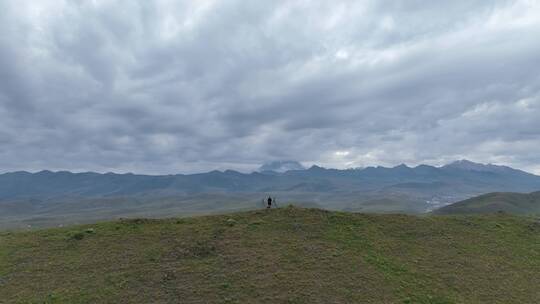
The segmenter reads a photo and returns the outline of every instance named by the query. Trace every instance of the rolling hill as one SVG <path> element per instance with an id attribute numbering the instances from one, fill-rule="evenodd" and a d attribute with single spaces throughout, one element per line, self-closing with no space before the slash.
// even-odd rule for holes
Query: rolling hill
<path id="1" fill-rule="evenodd" d="M 540 192 L 527 193 L 521 193 L 495 192 L 482 195 L 449 205 L 433 211 L 437 214 L 480 214 L 500 212 L 504 212 L 513 214 L 530 215 L 540 214 Z"/>
<path id="2" fill-rule="evenodd" d="M 0 303 L 406 303 L 540 303 L 540 224 L 532 219 L 506 215 L 470 216 L 424 216 L 357 214 L 290 207 L 213 216 L 162 220 L 134 219 L 80 226 L 23 232 L 0 232 Z"/>

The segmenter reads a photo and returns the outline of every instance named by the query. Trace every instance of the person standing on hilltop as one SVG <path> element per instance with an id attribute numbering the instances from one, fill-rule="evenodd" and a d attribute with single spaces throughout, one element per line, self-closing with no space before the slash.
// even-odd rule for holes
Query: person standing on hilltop
<path id="1" fill-rule="evenodd" d="M 267 200 L 267 209 L 271 208 L 272 202 L 272 198 L 269 196 Z"/>

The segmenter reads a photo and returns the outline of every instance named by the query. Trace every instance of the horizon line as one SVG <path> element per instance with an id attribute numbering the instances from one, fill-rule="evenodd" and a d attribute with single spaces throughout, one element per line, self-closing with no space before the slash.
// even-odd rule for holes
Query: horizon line
<path id="1" fill-rule="evenodd" d="M 530 174 L 536 175 L 538 174 L 521 169 L 517 169 L 512 166 L 489 163 L 483 163 L 475 162 L 465 159 L 460 159 L 441 165 L 432 165 L 421 163 L 414 166 L 410 166 L 405 163 L 401 163 L 397 165 L 393 166 L 371 165 L 363 167 L 355 167 L 341 168 L 325 167 L 321 165 L 313 164 L 308 167 L 299 162 L 305 169 L 296 169 L 283 171 L 283 172 L 271 170 L 263 170 L 241 171 L 233 169 L 216 169 L 205 171 L 186 173 L 164 173 L 160 174 L 146 173 L 142 173 L 114 171 L 68 170 L 63 169 L 55 170 L 48 169 L 34 170 L 19 170 L 0 172 L 0 175 L 8 174 L 21 173 L 35 174 L 47 172 L 54 173 L 89 174 L 93 173 L 103 175 L 109 174 L 124 175 L 155 176 L 166 176 L 185 175 L 185 176 L 201 174 L 206 174 L 214 172 L 224 173 L 228 171 L 249 175 L 249 174 L 267 172 L 273 172 L 277 174 L 282 174 L 288 172 L 309 170 L 315 168 L 319 168 L 327 170 L 347 171 L 354 170 L 361 171 L 369 168 L 396 169 L 394 168 L 404 167 L 414 169 L 423 166 L 433 167 L 439 169 L 460 162 L 468 162 L 477 165 L 503 167 L 521 171 Z"/>

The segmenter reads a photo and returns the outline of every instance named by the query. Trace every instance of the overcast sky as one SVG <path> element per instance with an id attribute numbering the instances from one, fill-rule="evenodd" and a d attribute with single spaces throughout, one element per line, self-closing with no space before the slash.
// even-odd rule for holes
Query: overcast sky
<path id="1" fill-rule="evenodd" d="M 509 165 L 540 174 L 540 1 L 380 1 L 199 1 L 1 0 L 0 5 L 0 171 L 49 169 L 53 170 L 134 172 L 155 174 L 195 172 L 229 168 L 248 171 L 267 161 L 289 159 L 336 168 L 423 163 L 439 165 L 458 159 Z"/>

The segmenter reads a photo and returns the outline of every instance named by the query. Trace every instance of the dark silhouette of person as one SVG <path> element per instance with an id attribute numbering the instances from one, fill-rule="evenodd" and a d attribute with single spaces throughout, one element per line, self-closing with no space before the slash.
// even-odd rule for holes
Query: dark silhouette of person
<path id="1" fill-rule="evenodd" d="M 270 197 L 268 197 L 267 202 L 267 208 L 271 208 L 272 202 L 272 198 Z"/>

